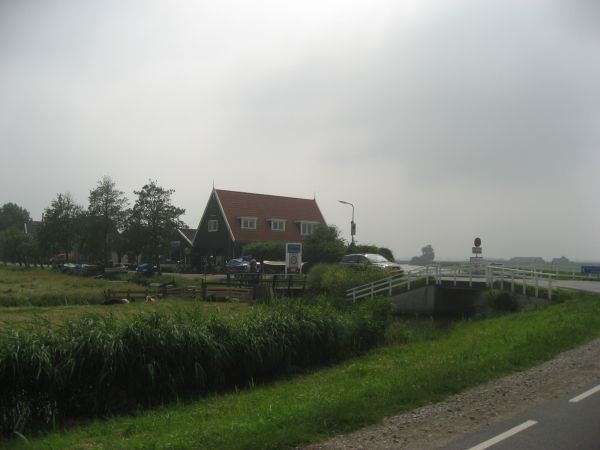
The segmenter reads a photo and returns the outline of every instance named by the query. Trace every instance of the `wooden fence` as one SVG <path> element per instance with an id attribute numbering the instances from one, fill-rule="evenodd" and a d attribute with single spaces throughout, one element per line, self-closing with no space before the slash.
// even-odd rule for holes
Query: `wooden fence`
<path id="1" fill-rule="evenodd" d="M 177 287 L 174 283 L 150 284 L 144 289 L 110 289 L 103 291 L 106 302 L 125 299 L 129 301 L 144 300 L 148 297 L 157 298 L 166 298 L 170 296 L 201 298 L 205 300 L 214 300 L 253 301 L 259 299 L 268 299 L 274 294 L 291 296 L 303 293 L 306 283 L 306 275 L 274 275 L 270 277 L 265 277 L 260 274 L 240 274 L 235 276 L 228 277 L 224 282 L 209 282 L 203 281 L 200 286 Z"/>

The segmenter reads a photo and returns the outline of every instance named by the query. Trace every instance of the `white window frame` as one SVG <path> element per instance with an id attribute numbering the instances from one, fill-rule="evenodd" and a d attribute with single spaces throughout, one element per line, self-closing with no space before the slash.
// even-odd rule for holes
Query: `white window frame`
<path id="1" fill-rule="evenodd" d="M 318 222 L 314 222 L 302 221 L 300 223 L 300 232 L 302 236 L 307 236 L 313 234 L 317 226 L 320 225 Z"/>
<path id="2" fill-rule="evenodd" d="M 218 230 L 218 220 L 214 219 L 210 219 L 209 221 L 208 219 L 208 232 L 217 232 Z"/>
<path id="3" fill-rule="evenodd" d="M 270 220 L 271 226 L 271 231 L 277 232 L 281 232 L 285 231 L 286 227 L 286 220 L 284 219 L 272 219 Z"/>
<path id="4" fill-rule="evenodd" d="M 257 218 L 255 217 L 240 217 L 241 223 L 240 221 L 241 229 L 246 230 L 256 230 L 257 222 Z"/>

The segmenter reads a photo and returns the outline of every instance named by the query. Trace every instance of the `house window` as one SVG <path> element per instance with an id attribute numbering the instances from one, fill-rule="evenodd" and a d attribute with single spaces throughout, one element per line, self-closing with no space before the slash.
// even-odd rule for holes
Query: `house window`
<path id="1" fill-rule="evenodd" d="M 241 220 L 241 228 L 247 230 L 255 230 L 256 228 L 256 218 L 252 217 L 242 217 Z"/>
<path id="2" fill-rule="evenodd" d="M 273 219 L 271 221 L 271 230 L 274 231 L 285 231 L 285 220 Z"/>
<path id="3" fill-rule="evenodd" d="M 208 220 L 208 232 L 217 232 L 218 230 L 218 220 Z"/>
<path id="4" fill-rule="evenodd" d="M 311 235 L 319 224 L 315 222 L 302 222 L 301 221 L 300 226 L 301 235 L 305 236 L 307 235 Z"/>

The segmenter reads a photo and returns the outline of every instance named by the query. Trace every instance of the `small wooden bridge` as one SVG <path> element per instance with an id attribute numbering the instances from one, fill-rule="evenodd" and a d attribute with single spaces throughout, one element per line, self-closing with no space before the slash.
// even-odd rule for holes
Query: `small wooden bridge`
<path id="1" fill-rule="evenodd" d="M 538 298 L 543 291 L 551 300 L 556 288 L 552 286 L 557 274 L 533 269 L 521 269 L 517 268 L 491 265 L 484 269 L 476 269 L 467 264 L 447 266 L 435 265 L 427 266 L 409 271 L 401 275 L 395 275 L 356 287 L 348 290 L 346 296 L 354 301 L 378 295 L 390 296 L 399 294 L 424 285 L 434 284 L 441 287 L 456 288 L 487 289 L 487 288 L 510 289 L 512 293 L 518 291 L 524 295 L 531 293 Z"/>

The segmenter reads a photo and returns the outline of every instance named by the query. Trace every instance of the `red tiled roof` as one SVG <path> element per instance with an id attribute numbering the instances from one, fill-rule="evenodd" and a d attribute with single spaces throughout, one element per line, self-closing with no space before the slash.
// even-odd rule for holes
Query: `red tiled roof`
<path id="1" fill-rule="evenodd" d="M 304 199 L 270 195 L 249 193 L 221 190 L 215 190 L 217 196 L 229 225 L 235 241 L 264 241 L 293 242 L 302 240 L 298 222 L 304 221 L 326 224 L 315 199 Z M 256 230 L 249 230 L 241 229 L 240 217 L 256 217 Z M 282 219 L 286 220 L 285 231 L 272 231 L 269 219 Z"/>

